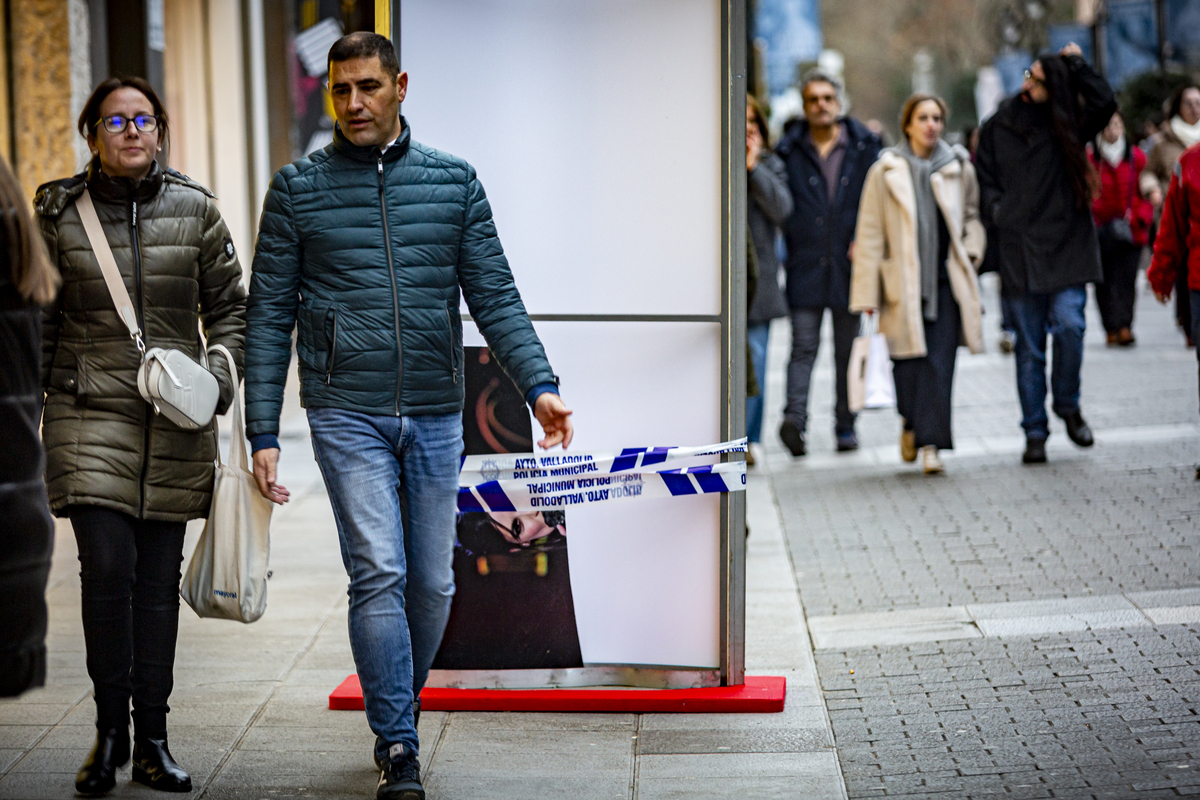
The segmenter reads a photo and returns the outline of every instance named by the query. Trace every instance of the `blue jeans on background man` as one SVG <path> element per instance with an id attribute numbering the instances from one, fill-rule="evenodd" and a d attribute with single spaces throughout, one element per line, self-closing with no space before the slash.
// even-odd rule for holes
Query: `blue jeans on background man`
<path id="1" fill-rule="evenodd" d="M 1045 402 L 1047 393 L 1046 370 L 1046 335 L 1049 330 L 1053 340 L 1053 362 L 1051 366 L 1050 386 L 1053 396 L 1053 410 L 1057 416 L 1066 417 L 1079 410 L 1081 370 L 1086 323 L 1084 310 L 1087 298 L 1086 285 L 1079 285 L 1048 294 L 1027 294 L 1010 298 L 1012 318 L 1017 333 L 1015 350 L 1018 392 L 1023 414 L 1022 426 L 1028 439 L 1047 439 L 1049 432 Z"/>
<path id="2" fill-rule="evenodd" d="M 1190 301 L 1192 332 L 1192 337 L 1194 342 L 1200 343 L 1200 290 L 1189 290 Z M 1200 361 L 1200 345 L 1197 345 L 1196 350 L 1198 361 Z"/>
<path id="3" fill-rule="evenodd" d="M 756 443 L 761 442 L 761 434 L 766 387 L 767 360 L 770 322 L 749 324 L 747 330 L 747 337 L 752 362 L 758 382 L 759 394 L 754 397 L 748 397 L 746 419 L 748 441 Z"/>
<path id="4" fill-rule="evenodd" d="M 455 540 L 459 466 L 463 448 L 461 414 L 402 417 L 378 416 L 331 408 L 308 409 L 314 450 L 330 498 L 339 535 L 343 561 L 349 577 L 349 631 L 351 647 L 362 688 L 367 719 L 378 738 L 376 751 L 386 755 L 389 747 L 400 742 L 416 756 L 419 748 L 412 703 L 423 687 L 445 630 L 454 591 L 453 550 Z M 401 518 L 401 492 L 406 503 L 406 531 Z"/>

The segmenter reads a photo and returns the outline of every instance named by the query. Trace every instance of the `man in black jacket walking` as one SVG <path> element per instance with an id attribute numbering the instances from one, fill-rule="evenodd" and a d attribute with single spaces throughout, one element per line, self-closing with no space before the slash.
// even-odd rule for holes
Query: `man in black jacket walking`
<path id="1" fill-rule="evenodd" d="M 856 450 L 858 445 L 854 429 L 855 414 L 850 411 L 847 394 L 847 373 L 852 342 L 859 330 L 859 315 L 848 311 L 852 245 L 864 179 L 881 150 L 881 139 L 856 120 L 842 116 L 842 88 L 839 79 L 815 69 L 804 76 L 801 86 L 805 119 L 789 126 L 776 150 L 786 164 L 794 208 L 784 227 L 787 249 L 787 291 L 793 334 L 792 352 L 787 374 L 787 401 L 779 436 L 794 456 L 804 456 L 810 378 L 817 354 L 824 311 L 828 309 L 833 319 L 836 398 L 836 434 L 838 451 Z"/>
<path id="2" fill-rule="evenodd" d="M 1044 463 L 1048 424 L 1046 409 L 1046 334 L 1049 329 L 1054 342 L 1051 381 L 1054 413 L 1064 420 L 1069 438 L 1082 448 L 1093 445 L 1093 434 L 1080 413 L 1080 383 L 1085 325 L 1086 284 L 1103 280 L 1097 237 L 1092 215 L 1090 169 L 1084 146 L 1102 131 L 1117 107 L 1110 85 L 1083 60 L 1079 47 L 1071 43 L 1056 55 L 1045 55 L 1030 65 L 1020 95 L 1006 100 L 982 128 L 976 166 L 981 190 L 982 215 L 997 231 L 997 240 L 988 243 L 1000 251 L 999 268 L 1003 293 L 1010 301 L 1017 332 L 1016 351 L 1017 381 L 1026 438 L 1025 463 Z"/>

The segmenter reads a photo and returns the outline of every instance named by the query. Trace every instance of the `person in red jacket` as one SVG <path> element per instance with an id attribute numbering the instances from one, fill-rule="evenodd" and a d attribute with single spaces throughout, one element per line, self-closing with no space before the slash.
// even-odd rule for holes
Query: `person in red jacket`
<path id="1" fill-rule="evenodd" d="M 1200 143 L 1185 150 L 1175 165 L 1163 207 L 1160 224 L 1148 277 L 1156 297 L 1162 304 L 1169 301 L 1179 270 L 1187 269 L 1193 340 L 1200 341 Z M 1196 476 L 1200 480 L 1200 468 Z"/>
<path id="2" fill-rule="evenodd" d="M 1099 178 L 1099 189 L 1093 202 L 1093 215 L 1098 233 L 1104 281 L 1095 285 L 1095 293 L 1109 345 L 1130 346 L 1136 341 L 1131 329 L 1134 313 L 1137 273 L 1142 252 L 1148 241 L 1153 217 L 1153 205 L 1140 193 L 1139 177 L 1148 159 L 1143 151 L 1126 138 L 1123 116 L 1117 111 L 1091 146 L 1090 156 Z"/>

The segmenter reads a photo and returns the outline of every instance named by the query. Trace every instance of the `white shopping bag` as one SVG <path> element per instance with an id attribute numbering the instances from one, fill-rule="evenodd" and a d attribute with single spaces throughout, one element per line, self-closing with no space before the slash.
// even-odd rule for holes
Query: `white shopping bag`
<path id="1" fill-rule="evenodd" d="M 273 504 L 261 495 L 248 465 L 237 371 L 229 351 L 217 344 L 212 349 L 223 353 L 228 361 L 235 389 L 233 404 L 233 422 L 228 465 L 221 462 L 219 453 L 209 516 L 195 549 L 181 588 L 181 595 L 200 617 L 223 618 L 249 623 L 261 617 L 266 608 L 269 549 L 269 524 Z"/>
<path id="2" fill-rule="evenodd" d="M 875 332 L 876 322 L 873 315 L 863 317 L 859 336 L 853 340 L 847 376 L 849 410 L 856 413 L 865 409 L 891 408 L 895 406 L 895 392 L 886 337 L 882 334 Z"/>

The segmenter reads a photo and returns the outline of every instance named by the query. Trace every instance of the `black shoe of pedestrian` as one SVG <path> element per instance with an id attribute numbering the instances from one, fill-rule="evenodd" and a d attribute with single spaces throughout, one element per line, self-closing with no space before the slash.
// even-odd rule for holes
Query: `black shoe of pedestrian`
<path id="1" fill-rule="evenodd" d="M 779 436 L 781 440 L 795 458 L 806 455 L 806 445 L 803 433 L 795 422 L 788 420 L 784 420 L 779 429 Z"/>
<path id="2" fill-rule="evenodd" d="M 855 451 L 860 447 L 854 430 L 836 432 L 836 446 L 837 452 L 848 452 Z"/>
<path id="3" fill-rule="evenodd" d="M 1077 410 L 1070 415 L 1063 417 L 1069 438 L 1079 447 L 1091 447 L 1094 443 L 1094 438 L 1092 432 L 1087 424 L 1082 417 L 1081 412 Z"/>
<path id="4" fill-rule="evenodd" d="M 77 773 L 75 787 L 77 793 L 86 796 L 101 796 L 112 790 L 115 785 L 117 770 L 129 761 L 129 739 L 128 730 L 113 729 L 98 731 L 96 743 Z"/>
<path id="5" fill-rule="evenodd" d="M 382 767 L 376 794 L 377 800 L 425 800 L 425 794 L 420 777 L 420 765 L 415 755 L 401 744 L 395 744 L 389 749 L 389 761 Z"/>
<path id="6" fill-rule="evenodd" d="M 1027 438 L 1026 443 L 1026 448 L 1022 457 L 1022 462 L 1026 464 L 1041 464 L 1047 461 L 1045 445 L 1046 440 L 1038 438 Z"/>
<path id="7" fill-rule="evenodd" d="M 190 776 L 173 758 L 169 750 L 166 738 L 135 738 L 134 744 L 132 776 L 133 780 L 160 791 L 185 793 L 192 791 L 192 782 Z"/>

